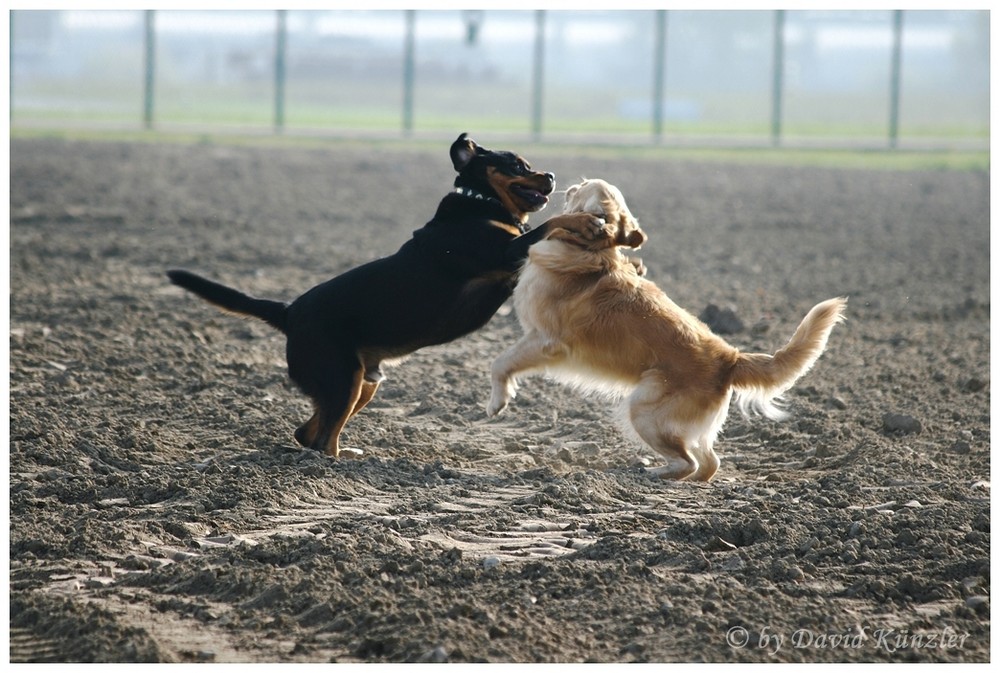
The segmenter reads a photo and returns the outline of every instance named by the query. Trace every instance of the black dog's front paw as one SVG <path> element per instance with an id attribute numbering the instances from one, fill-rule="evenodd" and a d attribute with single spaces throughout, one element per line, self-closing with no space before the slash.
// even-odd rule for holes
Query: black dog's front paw
<path id="1" fill-rule="evenodd" d="M 583 212 L 559 215 L 547 221 L 546 225 L 550 230 L 561 229 L 571 232 L 590 242 L 602 238 L 609 238 L 614 234 L 613 230 L 604 219 L 590 213 Z"/>

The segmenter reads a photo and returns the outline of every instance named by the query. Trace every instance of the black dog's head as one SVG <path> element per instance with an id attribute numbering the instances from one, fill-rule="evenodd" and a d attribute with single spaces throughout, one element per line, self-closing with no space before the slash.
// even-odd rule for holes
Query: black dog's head
<path id="1" fill-rule="evenodd" d="M 476 144 L 466 133 L 462 133 L 451 147 L 451 158 L 458 175 L 455 180 L 455 187 L 496 199 L 521 223 L 525 222 L 529 213 L 539 210 L 545 206 L 555 186 L 555 178 L 553 174 L 532 171 L 528 162 L 515 153 L 504 151 L 491 151 Z"/>

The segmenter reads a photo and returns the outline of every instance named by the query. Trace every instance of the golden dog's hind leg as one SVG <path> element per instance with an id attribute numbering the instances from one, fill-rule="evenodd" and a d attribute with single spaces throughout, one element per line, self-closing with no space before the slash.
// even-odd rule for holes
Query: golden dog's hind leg
<path id="1" fill-rule="evenodd" d="M 710 481 L 717 471 L 720 465 L 720 460 L 714 449 L 709 445 L 704 447 L 700 447 L 698 453 L 699 457 L 698 464 L 698 469 L 687 478 L 691 481 Z"/>
<path id="2" fill-rule="evenodd" d="M 687 435 L 691 434 L 685 422 L 679 417 L 685 406 L 683 397 L 672 391 L 669 384 L 656 371 L 647 372 L 628 399 L 628 417 L 633 429 L 640 438 L 658 453 L 667 459 L 667 465 L 648 471 L 655 476 L 663 479 L 684 480 L 699 472 L 701 465 L 691 449 L 695 448 Z"/>
<path id="3" fill-rule="evenodd" d="M 697 472 L 700 466 L 688 450 L 683 439 L 672 435 L 659 434 L 648 436 L 644 436 L 640 433 L 643 439 L 661 455 L 667 459 L 667 465 L 649 470 L 652 475 L 662 479 L 683 480 L 689 478 Z"/>
<path id="4" fill-rule="evenodd" d="M 707 424 L 698 440 L 694 451 L 699 467 L 688 479 L 692 481 L 710 481 L 720 467 L 720 460 L 713 447 L 715 441 L 725 422 L 728 413 L 733 390 L 729 389 L 722 397 L 715 412 L 709 411 L 704 418 Z"/>
<path id="5" fill-rule="evenodd" d="M 486 408 L 488 416 L 492 417 L 502 412 L 516 395 L 517 386 L 516 375 L 534 370 L 539 370 L 556 363 L 564 357 L 565 351 L 561 345 L 552 342 L 536 331 L 531 331 L 494 360 L 491 370 L 491 396 Z"/>

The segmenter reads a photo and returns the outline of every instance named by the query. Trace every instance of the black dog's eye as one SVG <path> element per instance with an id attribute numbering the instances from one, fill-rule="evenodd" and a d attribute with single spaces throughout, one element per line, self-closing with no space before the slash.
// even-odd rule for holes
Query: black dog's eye
<path id="1" fill-rule="evenodd" d="M 514 166 L 513 172 L 517 175 L 524 175 L 529 172 L 530 168 L 526 162 L 522 161 L 518 161 Z"/>

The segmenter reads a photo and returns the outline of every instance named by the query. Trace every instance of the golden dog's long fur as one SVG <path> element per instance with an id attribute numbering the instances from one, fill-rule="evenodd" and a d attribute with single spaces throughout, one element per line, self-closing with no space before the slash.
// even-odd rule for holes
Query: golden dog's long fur
<path id="1" fill-rule="evenodd" d="M 653 283 L 642 277 L 642 267 L 622 254 L 621 248 L 636 248 L 647 239 L 617 188 L 601 180 L 587 180 L 568 189 L 564 212 L 591 212 L 606 220 L 605 236 L 590 242 L 571 232 L 556 229 L 548 239 L 532 246 L 514 293 L 515 308 L 525 333 L 521 339 L 493 362 L 492 389 L 487 411 L 492 417 L 504 410 L 516 393 L 516 375 L 541 371 L 585 389 L 598 390 L 626 399 L 627 418 L 638 437 L 667 459 L 667 464 L 653 472 L 663 478 L 709 481 L 717 471 L 720 462 L 712 446 L 725 421 L 733 395 L 743 410 L 753 409 L 775 419 L 783 415 L 773 401 L 810 368 L 824 350 L 832 327 L 842 319 L 847 299 L 833 298 L 815 306 L 799 325 L 790 341 L 773 355 L 741 353 L 676 304 Z"/>

